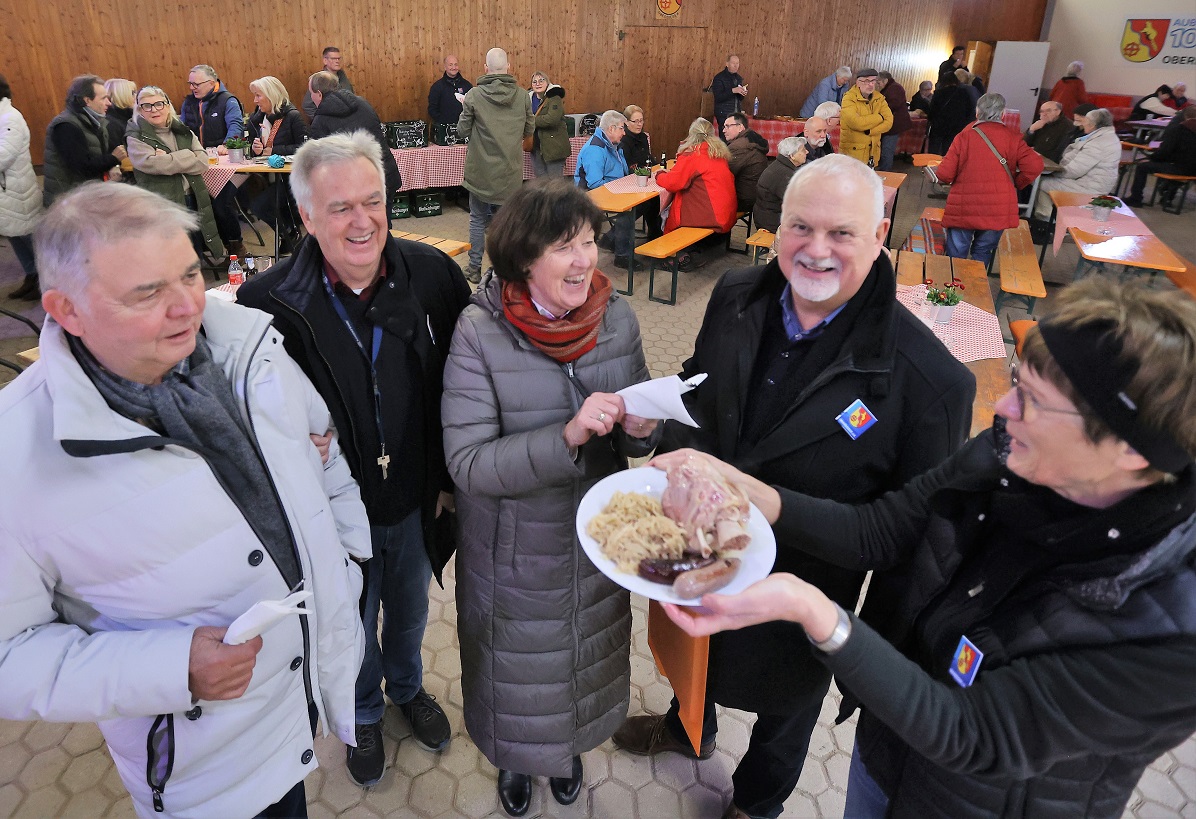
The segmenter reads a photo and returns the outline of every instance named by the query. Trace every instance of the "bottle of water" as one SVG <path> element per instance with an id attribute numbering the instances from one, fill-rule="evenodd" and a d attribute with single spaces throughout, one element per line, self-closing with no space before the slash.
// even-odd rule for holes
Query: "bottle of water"
<path id="1" fill-rule="evenodd" d="M 759 98 L 757 95 L 754 99 L 752 114 L 753 118 L 758 117 L 759 113 Z"/>
<path id="2" fill-rule="evenodd" d="M 660 163 L 661 169 L 667 169 L 667 154 L 664 152 L 662 152 Z"/>
<path id="3" fill-rule="evenodd" d="M 254 256 L 248 256 L 246 260 L 245 279 L 253 278 L 257 273 Z"/>
<path id="4" fill-rule="evenodd" d="M 245 277 L 244 272 L 240 264 L 236 255 L 230 255 L 230 264 L 228 270 L 228 276 L 229 284 L 233 286 L 238 286 L 244 283 Z"/>

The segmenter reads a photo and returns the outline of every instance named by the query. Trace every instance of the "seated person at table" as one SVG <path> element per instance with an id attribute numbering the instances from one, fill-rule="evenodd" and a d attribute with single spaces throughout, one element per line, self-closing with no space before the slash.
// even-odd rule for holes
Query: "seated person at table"
<path id="1" fill-rule="evenodd" d="M 779 228 L 783 200 L 789 181 L 793 175 L 807 160 L 807 140 L 803 137 L 787 137 L 778 144 L 777 159 L 764 170 L 757 183 L 756 199 L 753 212 L 754 223 L 757 227 L 775 234 Z"/>
<path id="2" fill-rule="evenodd" d="M 227 154 L 226 140 L 233 137 L 240 138 L 244 133 L 244 113 L 240 102 L 220 80 L 215 69 L 211 65 L 199 64 L 191 69 L 188 76 L 189 93 L 182 102 L 178 118 L 199 137 L 202 148 L 216 148 L 219 155 Z M 221 239 L 229 252 L 244 258 L 246 254 L 235 199 L 238 188 L 246 180 L 244 174 L 235 177 L 219 191 L 213 199 L 212 207 Z"/>
<path id="3" fill-rule="evenodd" d="M 289 156 L 294 154 L 308 136 L 308 125 L 290 100 L 286 88 L 280 80 L 272 76 L 266 76 L 249 83 L 256 109 L 249 117 L 248 129 L 252 140 L 250 152 L 253 156 Z M 278 181 L 267 183 L 256 191 L 250 202 L 250 208 L 259 218 L 274 227 L 278 215 L 277 198 L 279 192 L 274 187 Z M 285 186 L 287 201 L 277 225 L 283 238 L 280 243 L 282 252 L 289 252 L 294 247 L 296 222 L 290 205 L 289 186 Z M 241 188 L 243 195 L 248 185 Z"/>
<path id="4" fill-rule="evenodd" d="M 1046 101 L 1040 106 L 1039 119 L 1034 122 L 1025 133 L 1025 142 L 1039 154 L 1055 162 L 1059 162 L 1065 149 L 1075 137 L 1075 129 L 1072 122 L 1061 116 L 1063 106 L 1057 101 Z"/>
<path id="5" fill-rule="evenodd" d="M 775 574 L 735 596 L 706 595 L 701 617 L 667 603 L 666 612 L 693 636 L 777 620 L 797 623 L 844 693 L 845 712 L 861 706 L 842 815 L 853 817 L 1119 817 L 1148 765 L 1196 731 L 1196 503 L 1196 306 L 1192 300 L 1091 277 L 1058 292 L 1053 316 L 1029 331 L 1011 389 L 996 403 L 997 422 L 944 463 L 877 501 L 852 506 L 772 487 L 724 466 L 719 471 L 744 488 L 790 548 L 856 571 L 894 567 L 908 579 L 881 618 L 858 617 L 794 575 Z M 656 465 L 710 456 L 682 451 L 658 458 Z"/>
<path id="6" fill-rule="evenodd" d="M 841 106 L 838 102 L 828 101 L 819 105 L 812 116 L 826 120 L 829 129 L 833 130 L 840 127 Z"/>
<path id="7" fill-rule="evenodd" d="M 366 130 L 379 144 L 382 150 L 382 160 L 386 178 L 386 192 L 388 213 L 402 182 L 396 159 L 383 137 L 380 119 L 371 105 L 362 97 L 340 87 L 337 75 L 326 70 L 312 75 L 309 79 L 308 93 L 316 106 L 316 113 L 312 119 L 309 132 L 312 139 L 318 139 L 333 133 L 351 133 L 358 130 Z"/>
<path id="8" fill-rule="evenodd" d="M 648 134 L 644 131 L 645 115 L 642 109 L 636 105 L 629 105 L 623 112 L 627 119 L 625 132 L 618 146 L 631 170 L 653 166 L 654 160 Z M 636 207 L 636 215 L 644 219 L 647 241 L 663 235 L 659 211 L 660 197 L 655 197 Z M 610 249 L 613 245 L 609 246 L 602 241 L 611 235 L 606 233 L 599 241 L 600 246 Z"/>
<path id="9" fill-rule="evenodd" d="M 1159 147 L 1149 155 L 1148 161 L 1137 164 L 1130 196 L 1124 200 L 1127 205 L 1138 206 L 1143 205 L 1143 194 L 1148 174 L 1163 173 L 1186 175 L 1196 175 L 1196 107 L 1187 107 L 1176 117 L 1181 120 L 1178 126 L 1165 128 Z M 1169 206 L 1172 198 L 1176 195 L 1177 188 L 1163 185 L 1163 180 L 1156 180 L 1156 185 L 1162 195 L 1164 205 Z"/>
<path id="10" fill-rule="evenodd" d="M 126 145 L 137 185 L 197 212 L 199 216 L 199 230 L 191 235 L 198 254 L 206 249 L 213 262 L 225 257 L 225 249 L 218 232 L 209 192 L 201 176 L 210 165 L 207 153 L 191 130 L 182 123 L 164 91 L 157 86 L 145 86 L 136 94 L 135 112 L 126 129 Z"/>
<path id="11" fill-rule="evenodd" d="M 598 128 L 579 152 L 574 183 L 586 190 L 593 190 L 608 182 L 622 178 L 630 173 L 627 162 L 618 147 L 626 131 L 626 116 L 614 110 L 606 110 L 600 119 Z M 634 249 L 634 210 L 616 215 L 611 232 L 615 257 L 614 264 L 625 269 L 629 267 L 631 255 Z"/>
<path id="12" fill-rule="evenodd" d="M 686 138 L 679 146 L 676 161 L 672 169 L 658 172 L 654 180 L 660 187 L 673 194 L 665 221 L 663 232 L 667 233 L 680 227 L 710 228 L 717 234 L 729 233 L 735 223 L 737 202 L 734 177 L 729 167 L 730 151 L 724 142 L 715 135 L 712 124 L 704 118 L 698 118 L 691 124 Z"/>
<path id="13" fill-rule="evenodd" d="M 726 117 L 723 126 L 723 132 L 731 154 L 729 165 L 735 180 L 738 212 L 751 211 L 755 203 L 757 183 L 765 168 L 769 165 L 767 142 L 762 146 L 750 138 L 746 115 L 737 113 Z"/>
<path id="14" fill-rule="evenodd" d="M 110 146 L 124 145 L 128 123 L 133 118 L 137 87 L 135 83 L 127 79 L 119 78 L 114 78 L 104 81 L 104 87 L 108 93 L 110 106 L 104 117 L 104 122 L 108 132 Z"/>
<path id="15" fill-rule="evenodd" d="M 1164 101 L 1165 105 L 1176 110 L 1180 110 L 1184 108 L 1188 105 L 1189 101 L 1186 95 L 1186 83 L 1182 82 L 1172 83 L 1172 95 L 1169 99 Z"/>
<path id="16" fill-rule="evenodd" d="M 1134 106 L 1129 117 L 1129 121 L 1138 121 L 1157 117 L 1171 118 L 1176 111 L 1165 103 L 1171 99 L 1172 93 L 1172 87 L 1165 85 L 1161 85 L 1152 94 L 1142 97 Z"/>
<path id="17" fill-rule="evenodd" d="M 929 120 L 929 153 L 945 155 L 955 137 L 974 117 L 974 104 L 968 91 L 960 87 L 959 80 L 954 74 L 949 73 L 943 75 L 931 101 Z"/>
<path id="18" fill-rule="evenodd" d="M 849 87 L 854 72 L 850 66 L 844 65 L 838 68 L 831 74 L 821 80 L 804 102 L 800 110 L 800 116 L 805 119 L 816 115 L 816 110 L 821 104 L 829 101 L 839 104 Z"/>
<path id="19" fill-rule="evenodd" d="M 1120 140 L 1114 132 L 1112 114 L 1106 109 L 1100 108 L 1087 113 L 1082 120 L 1083 135 L 1078 138 L 1066 149 L 1060 162 L 1062 170 L 1040 183 L 1034 215 L 1041 219 L 1048 219 L 1053 208 L 1048 192 L 1053 190 L 1090 193 L 1094 196 L 1109 193 L 1117 182 L 1121 150 Z"/>
<path id="20" fill-rule="evenodd" d="M 925 118 L 929 116 L 930 110 L 930 103 L 933 93 L 933 83 L 929 81 L 922 81 L 919 86 L 918 93 L 910 100 L 909 105 L 910 116 L 913 118 Z"/>
<path id="21" fill-rule="evenodd" d="M 970 258 L 990 266 L 1003 231 L 1019 225 L 1017 189 L 1028 187 L 1043 171 L 1043 158 L 1028 147 L 1017 132 L 1002 124 L 1006 101 L 1000 94 L 988 94 L 981 97 L 976 110 L 977 121 L 968 126 L 955 140 L 943 161 L 933 170 L 940 181 L 950 186 L 942 223 L 946 231 L 946 250 L 949 257 L 964 259 Z"/>
<path id="22" fill-rule="evenodd" d="M 807 160 L 812 161 L 835 153 L 834 147 L 829 137 L 829 128 L 827 120 L 819 116 L 814 116 L 805 121 L 803 132 L 807 145 Z"/>

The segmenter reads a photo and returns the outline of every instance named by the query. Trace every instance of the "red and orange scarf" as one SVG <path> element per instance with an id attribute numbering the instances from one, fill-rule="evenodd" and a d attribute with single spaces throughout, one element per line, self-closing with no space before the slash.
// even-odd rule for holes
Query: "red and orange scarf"
<path id="1" fill-rule="evenodd" d="M 560 363 L 568 363 L 576 360 L 595 347 L 599 328 L 609 302 L 613 287 L 609 279 L 595 269 L 586 301 L 564 318 L 553 320 L 542 315 L 534 305 L 526 282 L 503 282 L 502 299 L 504 314 L 508 320 L 524 334 L 535 347 Z"/>

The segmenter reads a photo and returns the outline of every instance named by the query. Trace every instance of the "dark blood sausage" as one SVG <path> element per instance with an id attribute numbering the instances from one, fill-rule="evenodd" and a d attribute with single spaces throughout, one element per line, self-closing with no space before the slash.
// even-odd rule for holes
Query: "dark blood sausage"
<path id="1" fill-rule="evenodd" d="M 680 574 L 715 563 L 716 558 L 710 557 L 705 558 L 695 555 L 687 555 L 679 559 L 659 558 L 645 558 L 641 560 L 638 569 L 638 574 L 641 578 L 660 584 L 671 585 Z"/>
<path id="2" fill-rule="evenodd" d="M 673 583 L 673 589 L 677 596 L 684 599 L 694 599 L 724 587 L 733 579 L 739 568 L 740 562 L 739 558 L 721 558 L 708 565 L 682 572 Z"/>

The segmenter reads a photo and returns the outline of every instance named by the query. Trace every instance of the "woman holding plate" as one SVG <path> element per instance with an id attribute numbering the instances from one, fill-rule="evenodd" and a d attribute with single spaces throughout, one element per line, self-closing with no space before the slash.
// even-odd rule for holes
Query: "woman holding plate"
<path id="1" fill-rule="evenodd" d="M 583 780 L 580 754 L 603 743 L 623 722 L 629 702 L 631 612 L 628 592 L 607 579 L 586 557 L 575 538 L 575 510 L 589 486 L 625 466 L 627 457 L 647 454 L 656 444 L 658 422 L 626 414 L 618 389 L 649 379 L 636 315 L 597 268 L 597 233 L 605 220 L 587 195 L 566 180 L 545 178 L 526 185 L 502 207 L 487 233 L 492 266 L 458 322 L 445 369 L 442 410 L 447 463 L 455 484 L 460 527 L 456 567 L 456 593 L 466 728 L 479 748 L 498 769 L 499 798 L 508 815 L 523 816 L 530 804 L 532 776 L 549 776 L 552 795 L 561 805 L 576 801 Z"/>

